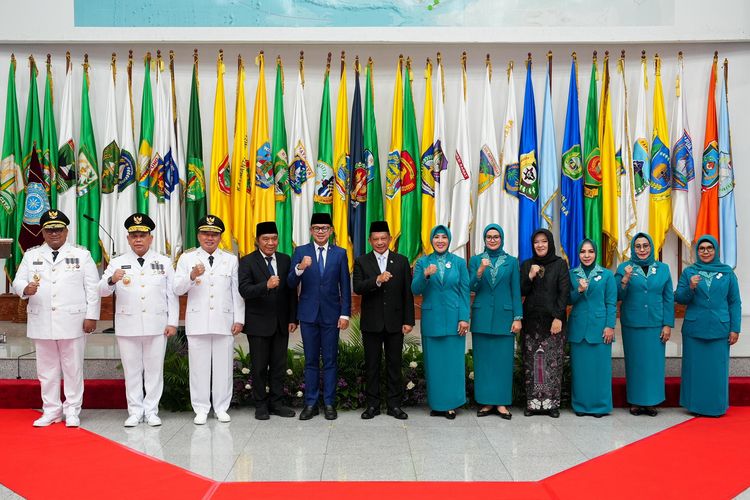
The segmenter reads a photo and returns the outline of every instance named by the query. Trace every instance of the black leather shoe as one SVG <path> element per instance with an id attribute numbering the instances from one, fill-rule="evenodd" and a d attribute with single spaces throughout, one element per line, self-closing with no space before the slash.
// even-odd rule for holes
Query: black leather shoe
<path id="1" fill-rule="evenodd" d="M 337 419 L 337 412 L 334 406 L 330 405 L 325 405 L 324 408 L 324 416 L 326 420 L 333 420 Z"/>
<path id="2" fill-rule="evenodd" d="M 525 409 L 524 410 L 524 416 L 529 417 L 529 416 L 533 416 L 535 414 L 534 411 L 527 408 Z"/>
<path id="3" fill-rule="evenodd" d="M 365 411 L 361 414 L 361 418 L 364 419 L 371 419 L 378 415 L 382 414 L 381 413 L 380 409 L 372 406 L 368 407 L 367 407 Z"/>
<path id="4" fill-rule="evenodd" d="M 288 407 L 279 405 L 280 406 L 271 406 L 269 409 L 270 414 L 286 418 L 291 418 L 295 416 L 295 411 Z"/>
<path id="5" fill-rule="evenodd" d="M 644 407 L 643 410 L 643 414 L 647 415 L 648 416 L 653 417 L 657 416 L 658 412 L 656 408 L 652 406 L 650 407 Z"/>
<path id="6" fill-rule="evenodd" d="M 255 414 L 255 419 L 260 420 L 269 420 L 270 417 L 268 408 L 264 406 L 258 406 L 260 407 L 256 407 Z"/>
<path id="7" fill-rule="evenodd" d="M 604 414 L 598 413 L 597 414 L 593 414 L 591 415 L 595 418 L 601 418 L 605 415 Z"/>
<path id="8" fill-rule="evenodd" d="M 441 411 L 431 410 L 430 412 L 430 416 L 433 417 L 442 417 L 446 415 L 446 413 L 445 411 Z"/>
<path id="9" fill-rule="evenodd" d="M 586 415 L 585 413 L 579 412 L 575 412 L 576 416 L 578 417 L 582 417 Z"/>
<path id="10" fill-rule="evenodd" d="M 483 408 L 480 408 L 477 412 L 477 417 L 485 417 L 495 413 L 495 408 L 493 407 L 487 407 Z"/>
<path id="11" fill-rule="evenodd" d="M 399 407 L 393 407 L 388 409 L 386 414 L 400 420 L 404 420 L 408 419 L 408 414 Z"/>
<path id="12" fill-rule="evenodd" d="M 501 418 L 505 420 L 510 420 L 512 419 L 512 415 L 509 411 L 505 412 L 503 412 L 497 411 L 497 413 L 500 417 Z"/>
<path id="13" fill-rule="evenodd" d="M 450 420 L 454 420 L 456 418 L 457 414 L 458 413 L 454 410 L 450 410 L 445 413 L 445 417 Z"/>
<path id="14" fill-rule="evenodd" d="M 317 406 L 309 406 L 309 405 L 304 407 L 299 416 L 299 420 L 310 420 L 315 416 L 319 414 L 319 410 Z"/>
<path id="15" fill-rule="evenodd" d="M 548 415 L 553 418 L 559 418 L 560 414 L 558 409 L 552 409 L 548 411 Z"/>

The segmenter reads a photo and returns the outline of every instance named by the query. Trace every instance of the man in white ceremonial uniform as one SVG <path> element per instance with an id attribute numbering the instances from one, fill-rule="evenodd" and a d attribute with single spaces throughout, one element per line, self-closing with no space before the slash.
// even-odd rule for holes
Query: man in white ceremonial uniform
<path id="1" fill-rule="evenodd" d="M 32 424 L 36 427 L 44 427 L 61 421 L 65 417 L 67 427 L 78 427 L 80 423 L 79 416 L 83 398 L 83 365 L 85 345 L 85 335 L 95 331 L 100 309 L 100 300 L 97 288 L 99 273 L 89 251 L 67 242 L 69 219 L 60 210 L 50 210 L 41 215 L 40 222 L 45 243 L 26 251 L 12 284 L 13 291 L 23 299 L 28 299 L 27 314 L 27 336 L 35 341 L 37 374 L 40 381 L 43 406 L 43 415 Z M 64 380 L 65 403 L 61 403 L 60 392 L 61 373 Z"/>
<path id="2" fill-rule="evenodd" d="M 208 414 L 212 406 L 216 417 L 221 422 L 229 422 L 231 418 L 227 412 L 231 402 L 233 383 L 234 337 L 242 331 L 245 312 L 244 302 L 238 290 L 238 258 L 234 254 L 218 249 L 222 234 L 225 228 L 224 223 L 217 216 L 207 215 L 199 220 L 197 226 L 200 248 L 183 254 L 178 261 L 175 277 L 175 294 L 188 294 L 185 324 L 188 345 L 190 394 L 192 407 L 195 413 L 194 424 L 201 425 L 206 423 Z"/>
<path id="3" fill-rule="evenodd" d="M 99 293 L 103 298 L 116 292 L 115 331 L 124 371 L 129 416 L 124 423 L 124 427 L 135 427 L 143 420 L 150 426 L 159 426 L 158 407 L 163 390 L 163 367 L 167 338 L 176 334 L 179 318 L 179 299 L 173 289 L 174 271 L 170 258 L 151 250 L 153 239 L 151 232 L 155 227 L 153 220 L 146 214 L 136 213 L 127 218 L 124 225 L 128 233 L 127 238 L 131 251 L 112 259 L 99 282 Z"/>

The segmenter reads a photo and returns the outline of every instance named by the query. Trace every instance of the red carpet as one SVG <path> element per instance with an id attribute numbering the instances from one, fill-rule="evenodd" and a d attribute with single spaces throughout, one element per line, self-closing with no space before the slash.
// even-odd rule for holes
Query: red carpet
<path id="1" fill-rule="evenodd" d="M 29 410 L 0 410 L 0 442 L 4 444 L 0 459 L 0 483 L 27 498 L 109 498 L 154 498 L 215 499 L 251 497 L 267 500 L 287 498 L 323 499 L 343 499 L 406 498 L 410 500 L 446 498 L 572 499 L 695 498 L 729 499 L 750 487 L 750 470 L 744 461 L 750 446 L 750 408 L 731 408 L 728 414 L 721 419 L 699 418 L 691 420 L 537 482 L 285 482 L 219 483 L 139 453 L 82 429 L 68 429 L 59 424 L 43 429 L 33 429 L 30 424 L 40 414 Z"/>

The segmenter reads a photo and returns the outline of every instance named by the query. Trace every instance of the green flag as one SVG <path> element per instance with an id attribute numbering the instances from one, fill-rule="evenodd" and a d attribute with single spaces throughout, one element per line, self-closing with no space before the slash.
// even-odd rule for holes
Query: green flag
<path id="1" fill-rule="evenodd" d="M 289 170 L 287 148 L 288 146 L 283 102 L 284 90 L 283 66 L 280 57 L 277 60 L 272 143 L 273 171 L 275 175 L 275 208 L 279 242 L 278 250 L 290 256 L 293 250 L 292 239 L 292 213 L 289 178 Z"/>
<path id="2" fill-rule="evenodd" d="M 318 213 L 323 212 L 332 214 L 332 192 L 334 179 L 332 166 L 333 162 L 332 139 L 332 130 L 330 108 L 329 73 L 328 67 L 325 73 L 323 94 L 321 108 L 318 147 L 318 155 L 315 174 L 315 186 L 313 212 Z M 310 221 L 301 221 L 307 225 Z"/>
<path id="3" fill-rule="evenodd" d="M 0 212 L 0 236 L 14 239 L 13 252 L 15 258 L 6 259 L 5 267 L 7 276 L 11 280 L 15 277 L 15 273 L 21 252 L 17 242 L 19 228 L 16 223 L 16 214 L 23 211 L 16 208 L 23 207 L 23 201 L 19 201 L 18 197 L 23 196 L 24 182 L 21 167 L 22 156 L 21 139 L 15 81 L 16 65 L 15 56 L 11 55 L 6 102 L 5 124 L 2 154 L 2 160 L 0 164 L 0 204 L 2 208 Z"/>
<path id="4" fill-rule="evenodd" d="M 78 163 L 77 196 L 78 229 L 77 243 L 90 251 L 93 259 L 97 264 L 101 262 L 102 254 L 99 238 L 100 196 L 98 161 L 89 103 L 89 87 L 88 62 L 84 62 L 84 70 L 82 80 L 81 124 L 79 149 L 77 159 Z"/>
<path id="5" fill-rule="evenodd" d="M 584 139 L 584 156 L 585 160 L 584 183 L 584 235 L 596 244 L 596 248 L 601 249 L 602 237 L 602 210 L 600 153 L 598 136 L 597 67 L 596 56 L 594 56 L 591 73 L 590 86 L 588 95 Z M 597 251 L 597 262 L 601 263 L 600 256 L 602 251 Z"/>
<path id="6" fill-rule="evenodd" d="M 363 141 L 365 160 L 367 171 L 367 193 L 365 230 L 369 231 L 370 224 L 374 221 L 383 220 L 383 205 L 378 143 L 374 107 L 374 90 L 372 70 L 372 60 L 369 60 L 366 72 L 366 80 Z M 372 248 L 367 237 L 366 252 L 370 252 Z"/>
<path id="7" fill-rule="evenodd" d="M 185 250 L 198 246 L 197 233 L 197 223 L 199 219 L 206 215 L 206 192 L 204 166 L 202 156 L 202 132 L 199 101 L 198 62 L 195 54 L 191 89 L 187 146 L 187 172 L 185 206 Z"/>
<path id="8" fill-rule="evenodd" d="M 137 207 L 137 211 L 144 213 L 148 213 L 148 200 L 150 177 L 150 166 L 153 146 L 154 124 L 154 113 L 150 74 L 151 56 L 150 51 L 146 56 L 142 100 L 139 147 L 137 169 L 136 173 L 137 185 L 136 193 Z"/>
<path id="9" fill-rule="evenodd" d="M 420 252 L 421 244 L 421 171 L 418 166 L 420 158 L 419 143 L 412 90 L 412 72 L 409 59 L 407 60 L 404 82 L 403 131 L 403 139 L 400 164 L 401 186 L 401 235 L 398 244 L 399 252 L 407 257 L 409 262 L 413 264 Z"/>
<path id="10" fill-rule="evenodd" d="M 51 61 L 48 59 L 44 101 L 44 112 L 43 131 L 41 149 L 41 161 L 45 185 L 49 198 L 51 208 L 57 208 L 57 192 L 55 179 L 56 175 L 58 154 L 57 155 L 58 139 L 53 106 L 53 85 L 51 65 Z"/>

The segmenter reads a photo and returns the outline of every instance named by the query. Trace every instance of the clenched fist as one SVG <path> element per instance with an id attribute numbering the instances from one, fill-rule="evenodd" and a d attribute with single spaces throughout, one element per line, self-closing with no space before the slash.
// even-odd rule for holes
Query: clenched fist
<path id="1" fill-rule="evenodd" d="M 115 284 L 123 278 L 125 274 L 126 274 L 124 269 L 118 268 L 113 274 L 110 279 L 110 280 L 113 286 Z"/>
<path id="2" fill-rule="evenodd" d="M 205 266 L 201 263 L 199 263 L 193 267 L 190 275 L 191 281 L 195 281 L 196 278 L 204 274 L 205 272 Z"/>
<path id="3" fill-rule="evenodd" d="M 307 268 L 312 264 L 312 258 L 309 256 L 304 256 L 301 262 L 297 266 L 300 271 L 304 271 Z"/>
<path id="4" fill-rule="evenodd" d="M 278 287 L 280 283 L 280 277 L 276 275 L 272 275 L 267 281 L 266 285 L 268 290 L 274 289 Z"/>
<path id="5" fill-rule="evenodd" d="M 437 272 L 437 267 L 435 264 L 431 264 L 425 268 L 424 273 L 425 278 L 429 277 Z"/>

